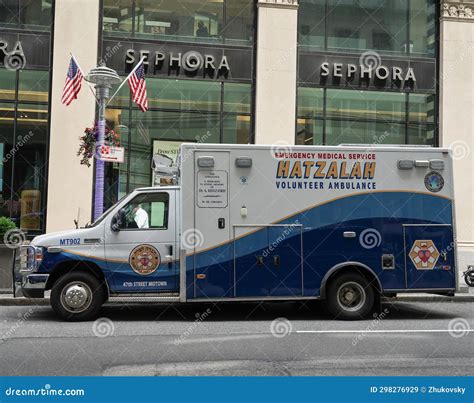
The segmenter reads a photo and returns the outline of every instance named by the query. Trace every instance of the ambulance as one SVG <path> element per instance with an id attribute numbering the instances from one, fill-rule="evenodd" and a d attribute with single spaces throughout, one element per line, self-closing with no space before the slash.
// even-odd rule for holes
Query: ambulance
<path id="1" fill-rule="evenodd" d="M 453 295 L 457 287 L 452 160 L 448 149 L 412 146 L 294 146 L 199 144 L 182 144 L 176 163 L 164 156 L 155 156 L 153 163 L 163 185 L 137 189 L 122 198 L 91 225 L 83 228 L 38 236 L 21 248 L 15 267 L 16 293 L 29 298 L 42 298 L 48 290 L 52 307 L 62 319 L 72 321 L 88 320 L 99 314 L 102 305 L 107 302 L 174 303 L 208 302 L 324 300 L 330 313 L 337 319 L 349 320 L 367 318 L 378 309 L 381 297 L 410 292 Z"/>

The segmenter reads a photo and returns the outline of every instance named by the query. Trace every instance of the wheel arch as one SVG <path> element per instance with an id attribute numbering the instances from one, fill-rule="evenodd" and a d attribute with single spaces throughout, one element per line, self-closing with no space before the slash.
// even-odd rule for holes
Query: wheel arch
<path id="1" fill-rule="evenodd" d="M 103 272 L 96 263 L 90 261 L 84 260 L 79 261 L 71 259 L 57 264 L 53 269 L 48 278 L 45 289 L 50 290 L 58 279 L 68 273 L 73 272 L 85 272 L 92 273 L 101 283 L 105 287 L 107 298 L 110 294 L 110 291 L 108 283 Z"/>
<path id="2" fill-rule="evenodd" d="M 346 262 L 340 263 L 334 266 L 326 273 L 321 282 L 320 291 L 320 298 L 325 300 L 326 296 L 326 291 L 328 283 L 337 276 L 343 273 L 352 272 L 357 272 L 363 276 L 372 284 L 373 284 L 377 292 L 381 294 L 383 289 L 380 281 L 378 277 L 374 271 L 368 266 L 362 263 L 353 261 Z"/>

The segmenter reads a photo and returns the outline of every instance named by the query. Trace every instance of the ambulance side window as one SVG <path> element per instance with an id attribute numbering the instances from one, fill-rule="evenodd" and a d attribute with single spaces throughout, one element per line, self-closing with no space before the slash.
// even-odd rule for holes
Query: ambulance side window
<path id="1" fill-rule="evenodd" d="M 152 229 L 158 229 L 162 230 L 168 228 L 169 200 L 169 194 L 165 193 L 153 192 L 155 193 L 141 194 L 130 201 L 121 211 L 120 229 L 139 229 L 143 230 Z"/>

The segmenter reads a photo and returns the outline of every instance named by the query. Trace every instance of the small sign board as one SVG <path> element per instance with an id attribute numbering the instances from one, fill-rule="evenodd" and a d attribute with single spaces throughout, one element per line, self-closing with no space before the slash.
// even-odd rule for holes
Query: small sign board
<path id="1" fill-rule="evenodd" d="M 197 172 L 197 201 L 198 207 L 205 208 L 223 208 L 227 207 L 228 198 L 227 196 L 228 190 L 227 175 L 227 171 L 201 171 L 203 170 Z"/>
<path id="2" fill-rule="evenodd" d="M 122 147 L 117 147 L 104 145 L 100 147 L 99 159 L 103 161 L 110 162 L 123 163 L 124 161 L 124 148 Z"/>

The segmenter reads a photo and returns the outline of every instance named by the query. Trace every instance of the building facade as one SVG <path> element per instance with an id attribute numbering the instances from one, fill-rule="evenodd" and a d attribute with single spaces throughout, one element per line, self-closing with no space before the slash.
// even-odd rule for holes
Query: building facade
<path id="1" fill-rule="evenodd" d="M 425 0 L 227 0 L 197 2 L 189 0 L 0 0 L 0 48 L 3 52 L 3 64 L 0 68 L 0 152 L 4 153 L 1 174 L 2 215 L 11 217 L 28 235 L 74 227 L 74 219 L 83 225 L 90 220 L 93 196 L 93 169 L 80 165 L 77 152 L 83 129 L 94 124 L 95 102 L 85 83 L 78 99 L 67 108 L 59 102 L 71 51 L 85 73 L 101 60 L 125 78 L 137 62 L 145 57 L 149 110 L 144 114 L 132 103 L 126 84 L 107 107 L 107 126 L 118 133 L 126 154 L 123 164 L 106 164 L 106 207 L 135 188 L 155 184 L 151 167 L 154 155 L 159 152 L 173 156 L 181 142 L 301 145 L 354 143 L 371 144 L 410 144 L 451 147 L 455 163 L 457 239 L 461 267 L 474 262 L 473 193 L 473 77 L 474 2 Z"/>

